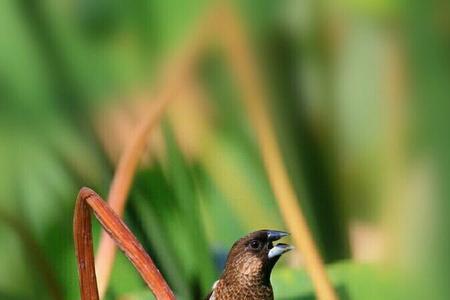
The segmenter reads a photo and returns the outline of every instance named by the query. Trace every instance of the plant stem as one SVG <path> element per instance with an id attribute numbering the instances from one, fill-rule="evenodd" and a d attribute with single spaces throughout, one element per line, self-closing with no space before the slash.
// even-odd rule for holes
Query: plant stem
<path id="1" fill-rule="evenodd" d="M 175 300 L 174 294 L 148 254 L 145 252 L 144 248 L 120 218 L 95 192 L 88 188 L 82 188 L 79 193 L 77 198 L 74 219 L 74 236 L 76 253 L 78 264 L 79 279 L 81 291 L 81 300 L 99 300 L 95 270 L 92 238 L 91 217 L 91 209 L 104 229 L 133 264 L 155 296 L 157 300 Z"/>

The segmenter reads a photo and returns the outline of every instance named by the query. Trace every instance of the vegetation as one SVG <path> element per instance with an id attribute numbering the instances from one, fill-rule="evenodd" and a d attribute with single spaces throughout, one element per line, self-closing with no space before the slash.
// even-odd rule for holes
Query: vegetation
<path id="1" fill-rule="evenodd" d="M 203 40 L 204 21 L 213 5 L 208 1 L 87 1 L 0 1 L 0 200 L 0 299 L 79 299 L 72 223 L 76 196 L 81 186 L 90 186 L 107 200 L 118 162 L 137 132 L 141 120 L 158 114 L 155 104 L 166 96 L 172 99 L 155 127 L 133 179 L 123 218 L 150 254 L 179 299 L 202 299 L 218 276 L 232 242 L 247 232 L 263 228 L 285 229 L 289 221 L 281 210 L 265 165 L 264 154 L 251 114 L 260 106 L 246 107 L 245 67 L 229 58 L 230 49 L 221 45 L 221 36 Z M 290 180 L 332 282 L 341 299 L 446 299 L 450 293 L 448 285 L 448 220 L 448 154 L 450 150 L 446 131 L 449 90 L 449 53 L 448 6 L 444 1 L 258 1 L 232 2 L 251 49 L 251 65 L 256 66 L 267 106 Z M 298 251 L 286 256 L 274 272 L 272 281 L 277 299 L 314 299 L 314 288 L 304 263 L 305 253 Z M 152 299 L 151 294 L 123 253 L 117 254 L 105 299 Z M 196 56 L 195 73 L 176 67 L 185 56 Z M 93 221 L 96 246 L 100 237 L 100 225 Z"/>

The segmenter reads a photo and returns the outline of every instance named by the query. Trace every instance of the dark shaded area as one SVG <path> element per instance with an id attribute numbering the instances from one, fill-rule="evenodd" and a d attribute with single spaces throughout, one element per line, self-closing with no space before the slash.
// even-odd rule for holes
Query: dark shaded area
<path id="1" fill-rule="evenodd" d="M 307 200 L 302 199 L 302 203 L 306 202 L 311 211 L 312 215 L 307 216 L 310 221 L 315 220 L 317 228 L 316 236 L 326 262 L 331 262 L 346 258 L 350 256 L 346 226 L 343 216 L 339 213 L 338 202 L 339 204 L 338 192 L 335 185 L 336 165 L 333 158 L 334 151 L 331 136 L 331 128 L 316 128 L 308 117 L 302 83 L 299 79 L 299 71 L 302 67 L 301 62 L 302 54 L 296 45 L 294 40 L 281 31 L 274 31 L 267 39 L 264 53 L 271 70 L 270 79 L 277 95 L 277 100 L 272 107 L 276 113 L 281 141 L 284 145 L 286 165 L 291 172 L 301 170 L 303 185 L 306 190 Z M 289 159 L 290 155 L 294 156 L 294 162 L 298 161 L 301 165 L 295 165 Z M 323 126 L 331 126 L 331 122 L 324 121 Z M 299 194 L 299 182 L 294 182 Z M 291 150 L 292 153 L 286 153 L 286 149 Z"/>

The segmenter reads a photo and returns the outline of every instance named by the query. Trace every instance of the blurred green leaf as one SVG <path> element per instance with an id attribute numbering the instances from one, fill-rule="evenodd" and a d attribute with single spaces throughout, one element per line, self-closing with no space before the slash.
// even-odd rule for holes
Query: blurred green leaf
<path id="1" fill-rule="evenodd" d="M 143 241 L 156 264 L 158 265 L 170 285 L 178 295 L 186 299 L 190 298 L 190 291 L 183 266 L 180 261 L 181 258 L 175 250 L 175 246 L 176 240 L 172 240 L 170 235 L 167 234 L 169 224 L 174 217 L 173 206 L 168 205 L 174 201 L 173 191 L 168 184 L 160 166 L 156 164 L 149 169 L 138 174 L 130 203 L 131 207 L 130 209 L 135 216 L 133 223 L 138 224 L 142 232 Z"/>
<path id="2" fill-rule="evenodd" d="M 172 232 L 177 243 L 178 250 L 182 253 L 183 262 L 186 263 L 188 272 L 191 273 L 192 284 L 198 284 L 201 292 L 209 289 L 217 275 L 212 264 L 212 260 L 206 258 L 211 257 L 206 238 L 201 222 L 198 193 L 197 188 L 194 184 L 192 173 L 176 143 L 172 132 L 168 124 L 165 124 L 164 130 L 166 141 L 168 165 L 168 179 L 173 188 L 177 206 L 180 210 L 180 216 L 181 226 Z M 200 282 L 195 283 L 196 279 Z"/>
<path id="3" fill-rule="evenodd" d="M 327 270 L 333 284 L 342 300 L 350 299 L 355 300 L 374 300 L 382 298 L 385 299 L 406 299 L 399 297 L 403 294 L 399 289 L 394 277 L 388 270 L 384 270 L 379 266 L 346 262 L 334 264 L 329 266 Z M 306 272 L 289 268 L 275 268 L 272 277 L 272 282 L 276 298 L 281 299 L 315 299 L 313 286 Z"/>

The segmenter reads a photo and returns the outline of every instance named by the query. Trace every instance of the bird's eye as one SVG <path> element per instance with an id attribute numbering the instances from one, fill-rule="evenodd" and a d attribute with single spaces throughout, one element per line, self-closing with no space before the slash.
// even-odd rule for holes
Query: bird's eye
<path id="1" fill-rule="evenodd" d="M 256 240 L 254 240 L 250 242 L 250 247 L 253 249 L 259 249 L 260 247 L 260 242 Z"/>

